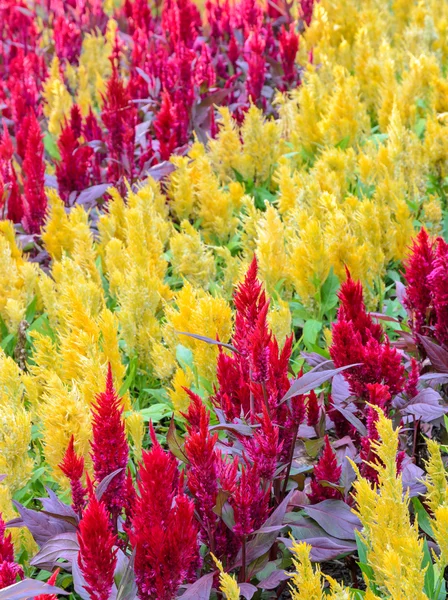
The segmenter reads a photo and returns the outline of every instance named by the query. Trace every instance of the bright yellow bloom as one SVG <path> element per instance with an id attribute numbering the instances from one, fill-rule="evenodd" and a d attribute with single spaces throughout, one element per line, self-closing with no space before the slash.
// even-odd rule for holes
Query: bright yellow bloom
<path id="1" fill-rule="evenodd" d="M 212 554 L 213 559 L 220 572 L 219 578 L 220 584 L 220 590 L 221 592 L 227 600 L 240 600 L 240 590 L 238 585 L 234 576 L 224 571 L 222 563 Z"/>

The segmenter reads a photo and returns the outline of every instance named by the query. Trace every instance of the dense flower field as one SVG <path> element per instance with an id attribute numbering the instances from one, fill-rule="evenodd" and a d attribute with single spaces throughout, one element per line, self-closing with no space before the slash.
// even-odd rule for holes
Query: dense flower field
<path id="1" fill-rule="evenodd" d="M 124 0 L 0 0 L 0 475 L 0 600 L 69 598 L 73 600 L 271 600 L 283 598 L 318 600 L 444 600 L 447 596 L 444 574 L 448 563 L 448 481 L 445 468 L 448 434 L 448 79 L 448 3 L 432 0 L 267 0 Z"/>

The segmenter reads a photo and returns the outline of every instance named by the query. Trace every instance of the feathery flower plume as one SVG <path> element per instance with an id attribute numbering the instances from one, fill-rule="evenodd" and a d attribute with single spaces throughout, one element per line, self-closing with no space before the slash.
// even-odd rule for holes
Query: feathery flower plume
<path id="1" fill-rule="evenodd" d="M 434 262 L 436 258 L 436 254 L 435 245 L 423 227 L 419 233 L 413 241 L 410 252 L 405 262 L 405 278 L 407 283 L 404 302 L 406 307 L 411 314 L 409 323 L 415 338 L 416 343 L 421 346 L 417 336 L 419 335 L 427 335 L 429 327 L 434 324 L 436 316 L 433 308 L 431 292 L 432 287 L 429 278 L 434 268 Z"/>
<path id="2" fill-rule="evenodd" d="M 29 233 L 39 233 L 45 218 L 47 206 L 47 201 L 44 188 L 45 182 L 45 171 L 43 139 L 39 124 L 34 111 L 30 111 L 30 120 L 27 133 L 27 141 L 24 161 L 22 166 L 24 178 L 24 212 L 23 223 L 25 230 Z"/>
<path id="3" fill-rule="evenodd" d="M 22 579 L 24 575 L 22 567 L 14 562 L 14 548 L 12 543 L 11 534 L 6 534 L 6 527 L 1 514 L 0 517 L 0 589 L 3 589 L 17 582 L 17 578 Z"/>
<path id="4" fill-rule="evenodd" d="M 106 476 L 119 469 L 122 469 L 110 482 L 103 496 L 103 501 L 115 520 L 125 505 L 125 488 L 126 470 L 129 454 L 129 449 L 127 441 L 123 416 L 123 407 L 114 387 L 111 367 L 109 363 L 106 381 L 106 389 L 96 397 L 96 401 L 92 408 L 92 420 L 93 438 L 91 443 L 95 480 L 98 485 Z"/>
<path id="5" fill-rule="evenodd" d="M 85 497 L 86 495 L 86 491 L 81 482 L 84 471 L 84 459 L 82 456 L 78 456 L 74 448 L 74 436 L 72 435 L 62 461 L 59 466 L 59 467 L 64 474 L 69 479 L 71 488 L 72 498 L 72 507 L 77 514 L 81 515 L 86 503 Z"/>
<path id="6" fill-rule="evenodd" d="M 294 23 L 291 23 L 288 29 L 283 25 L 279 38 L 280 55 L 284 73 L 284 77 L 287 82 L 292 82 L 295 77 L 295 61 L 299 46 L 299 37 L 295 31 Z"/>
<path id="7" fill-rule="evenodd" d="M 336 455 L 330 444 L 328 436 L 325 436 L 324 450 L 317 464 L 314 468 L 314 477 L 311 483 L 311 493 L 307 494 L 312 504 L 327 499 L 337 499 L 341 497 L 340 491 L 332 487 L 325 487 L 320 484 L 320 481 L 323 481 L 338 485 L 342 472 L 342 467 L 338 465 Z"/>
<path id="8" fill-rule="evenodd" d="M 431 290 L 436 321 L 435 326 L 435 336 L 438 342 L 443 346 L 448 347 L 448 244 L 440 237 L 437 241 L 437 245 L 432 273 L 428 276 L 428 281 L 431 287 Z"/>
<path id="9" fill-rule="evenodd" d="M 172 455 L 164 452 L 158 441 L 151 423 L 150 432 L 153 445 L 151 451 L 144 451 L 138 481 L 139 495 L 136 500 L 132 517 L 132 526 L 129 532 L 130 542 L 135 551 L 135 561 L 134 568 L 140 600 L 172 600 L 181 584 L 187 577 L 193 564 L 197 564 L 198 559 L 197 528 L 194 517 L 194 503 L 186 497 L 181 489 L 176 461 Z"/>
<path id="10" fill-rule="evenodd" d="M 111 531 L 110 522 L 104 503 L 100 501 L 92 493 L 79 525 L 78 538 L 80 549 L 78 557 L 78 563 L 87 585 L 86 589 L 92 600 L 109 600 L 114 580 L 114 572 L 117 561 L 116 537 Z"/>

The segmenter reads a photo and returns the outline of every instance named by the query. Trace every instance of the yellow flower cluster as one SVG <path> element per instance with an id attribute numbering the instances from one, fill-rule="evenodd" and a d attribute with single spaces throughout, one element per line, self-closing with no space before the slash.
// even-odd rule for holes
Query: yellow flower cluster
<path id="1" fill-rule="evenodd" d="M 402 478 L 397 472 L 398 431 L 393 428 L 392 422 L 385 417 L 381 410 L 374 407 L 380 417 L 377 426 L 380 441 L 372 443 L 378 460 L 370 464 L 378 473 L 378 486 L 372 487 L 368 480 L 360 476 L 357 466 L 352 463 L 358 477 L 354 484 L 356 504 L 356 512 L 362 524 L 363 528 L 359 535 L 366 548 L 367 561 L 374 574 L 374 582 L 365 576 L 367 586 L 371 593 L 371 598 L 375 598 L 374 591 L 379 590 L 388 598 L 395 600 L 404 600 L 410 598 L 417 600 L 426 600 L 427 596 L 424 592 L 425 569 L 422 568 L 423 560 L 423 541 L 419 536 L 417 520 L 411 524 L 407 491 L 403 496 Z"/>

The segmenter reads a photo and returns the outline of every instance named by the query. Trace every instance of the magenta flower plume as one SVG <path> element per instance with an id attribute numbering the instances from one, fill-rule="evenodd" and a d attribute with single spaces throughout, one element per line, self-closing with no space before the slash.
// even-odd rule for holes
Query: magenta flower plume
<path id="1" fill-rule="evenodd" d="M 251 534 L 260 527 L 267 517 L 268 513 L 268 506 L 270 494 L 270 486 L 266 489 L 263 485 L 256 465 L 243 465 L 240 479 L 232 495 L 230 502 L 234 510 L 234 514 L 235 524 L 233 528 L 234 533 L 241 538 Z"/>
<path id="2" fill-rule="evenodd" d="M 199 559 L 197 537 L 197 528 L 194 516 L 194 503 L 186 497 L 181 489 L 176 460 L 172 455 L 164 452 L 157 440 L 151 424 L 150 430 L 153 446 L 151 451 L 144 451 L 139 471 L 139 495 L 136 500 L 132 517 L 132 524 L 129 534 L 131 544 L 135 552 L 135 561 L 134 568 L 140 600 L 173 600 L 180 585 L 190 574 L 192 565 L 197 564 Z"/>
<path id="3" fill-rule="evenodd" d="M 311 491 L 308 495 L 311 503 L 317 503 L 326 499 L 337 499 L 341 497 L 340 491 L 331 487 L 325 487 L 319 482 L 323 481 L 338 485 L 342 472 L 342 468 L 338 465 L 336 455 L 330 444 L 328 436 L 325 436 L 324 450 L 317 464 L 314 468 L 314 477 L 311 483 Z"/>
<path id="4" fill-rule="evenodd" d="M 424 228 L 419 233 L 414 240 L 409 254 L 405 262 L 405 278 L 407 283 L 404 303 L 407 309 L 410 313 L 409 323 L 415 338 L 416 343 L 420 345 L 417 335 L 428 335 L 428 327 L 434 324 L 435 318 L 434 308 L 432 308 L 431 285 L 429 278 L 433 270 L 436 257 L 436 251 L 433 242 Z"/>
<path id="5" fill-rule="evenodd" d="M 114 580 L 114 573 L 117 560 L 115 544 L 117 540 L 111 529 L 109 517 L 105 505 L 92 494 L 79 525 L 78 538 L 80 549 L 78 557 L 78 563 L 87 585 L 85 587 L 92 600 L 109 600 Z"/>
<path id="6" fill-rule="evenodd" d="M 29 115 L 30 119 L 27 134 L 27 142 L 24 161 L 22 166 L 24 178 L 24 212 L 23 223 L 24 227 L 28 233 L 39 233 L 45 218 L 47 207 L 47 202 L 44 188 L 45 184 L 45 171 L 43 139 L 39 124 L 33 110 Z"/>
<path id="7" fill-rule="evenodd" d="M 95 480 L 98 485 L 106 476 L 117 470 L 121 469 L 109 484 L 103 496 L 103 500 L 105 505 L 115 518 L 119 515 L 125 504 L 125 486 L 126 470 L 129 454 L 129 450 L 123 417 L 123 408 L 119 397 L 114 388 L 112 372 L 109 364 L 105 391 L 99 394 L 92 409 L 92 418 L 93 438 L 91 444 Z"/>
<path id="8" fill-rule="evenodd" d="M 314 427 L 318 425 L 320 414 L 320 410 L 317 397 L 313 389 L 309 394 L 306 405 L 307 424 Z"/>
<path id="9" fill-rule="evenodd" d="M 209 432 L 209 418 L 208 413 L 200 397 L 194 395 L 187 414 L 183 415 L 192 423 L 188 426 L 189 434 L 186 440 L 184 450 L 189 462 L 187 466 L 187 485 L 195 501 L 196 508 L 201 519 L 204 540 L 212 538 L 217 517 L 213 510 L 215 506 L 218 492 L 218 484 L 219 456 L 215 448 L 218 436 Z"/>
<path id="10" fill-rule="evenodd" d="M 84 459 L 82 456 L 78 456 L 74 448 L 74 436 L 72 435 L 68 446 L 62 461 L 59 466 L 64 475 L 69 479 L 72 493 L 72 506 L 75 512 L 80 515 L 85 506 L 86 500 L 85 501 L 86 492 L 81 481 L 84 471 Z"/>
<path id="11" fill-rule="evenodd" d="M 367 385 L 373 383 L 380 383 L 388 386 L 391 395 L 396 395 L 402 391 L 405 383 L 404 368 L 401 362 L 401 357 L 395 348 L 391 347 L 380 325 L 374 323 L 370 315 L 366 313 L 363 297 L 361 284 L 353 281 L 348 273 L 347 279 L 341 287 L 340 296 L 341 303 L 338 313 L 338 321 L 333 325 L 332 332 L 333 337 L 330 354 L 337 368 L 351 364 L 360 363 L 362 364 L 344 372 L 344 377 L 349 383 L 351 393 L 360 399 L 366 400 L 369 396 Z"/>
<path id="12" fill-rule="evenodd" d="M 431 287 L 433 303 L 436 318 L 435 333 L 435 337 L 441 345 L 448 347 L 448 244 L 440 237 L 437 241 L 437 247 L 432 271 L 428 278 L 428 281 Z"/>
<path id="13" fill-rule="evenodd" d="M 258 420 L 261 428 L 256 429 L 253 436 L 249 438 L 243 438 L 243 444 L 248 456 L 257 467 L 260 478 L 268 482 L 272 481 L 277 465 L 277 461 L 281 455 L 283 445 L 283 441 L 279 441 L 279 428 L 274 425 L 265 407 L 263 407 L 263 415 Z"/>
<path id="14" fill-rule="evenodd" d="M 11 535 L 6 533 L 6 526 L 0 513 L 0 589 L 3 589 L 17 582 L 17 579 L 23 579 L 24 574 L 21 566 L 15 563 L 14 558 L 14 548 L 12 542 Z"/>
<path id="15" fill-rule="evenodd" d="M 292 22 L 287 29 L 284 25 L 279 36 L 280 53 L 285 79 L 289 82 L 293 81 L 295 74 L 295 61 L 299 46 L 299 37 L 294 28 L 294 24 Z"/>

